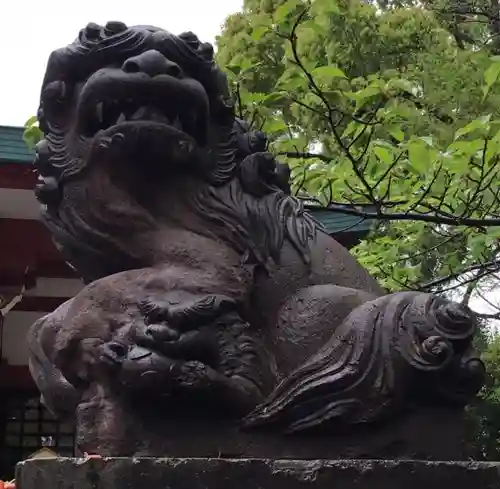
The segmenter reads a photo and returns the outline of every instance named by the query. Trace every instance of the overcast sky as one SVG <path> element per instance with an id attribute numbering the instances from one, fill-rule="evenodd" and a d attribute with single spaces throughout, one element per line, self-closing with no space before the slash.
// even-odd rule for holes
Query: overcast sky
<path id="1" fill-rule="evenodd" d="M 27 119 L 36 113 L 40 87 L 48 57 L 51 51 L 73 41 L 81 28 L 90 22 L 103 24 L 110 20 L 119 20 L 129 25 L 146 24 L 162 27 L 176 34 L 189 30 L 195 32 L 202 41 L 213 42 L 227 16 L 241 9 L 243 0 L 86 0 L 74 1 L 62 0 L 26 1 L 15 0 L 8 3 L 4 0 L 0 9 L 2 24 L 0 31 L 1 60 L 0 71 L 0 125 L 23 125 Z"/>

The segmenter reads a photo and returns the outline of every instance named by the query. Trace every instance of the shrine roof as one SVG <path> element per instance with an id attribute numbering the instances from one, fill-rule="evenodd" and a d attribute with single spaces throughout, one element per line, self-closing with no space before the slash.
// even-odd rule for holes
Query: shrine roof
<path id="1" fill-rule="evenodd" d="M 34 154 L 34 150 L 28 148 L 23 139 L 23 133 L 24 129 L 23 127 L 9 126 L 4 126 L 0 125 L 0 163 L 11 163 L 30 164 L 33 162 Z"/>

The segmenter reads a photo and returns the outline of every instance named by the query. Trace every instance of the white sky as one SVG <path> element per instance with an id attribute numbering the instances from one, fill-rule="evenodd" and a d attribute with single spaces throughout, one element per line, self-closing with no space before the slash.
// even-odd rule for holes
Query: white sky
<path id="1" fill-rule="evenodd" d="M 213 43 L 226 17 L 230 14 L 241 10 L 243 0 L 83 0 L 78 1 L 58 0 L 25 0 L 3 1 L 0 10 L 1 25 L 0 34 L 1 58 L 0 75 L 0 125 L 24 125 L 27 119 L 36 113 L 40 87 L 48 57 L 52 51 L 73 41 L 81 28 L 90 22 L 104 24 L 109 20 L 120 20 L 128 25 L 145 24 L 158 26 L 177 34 L 191 29 L 202 41 Z"/>

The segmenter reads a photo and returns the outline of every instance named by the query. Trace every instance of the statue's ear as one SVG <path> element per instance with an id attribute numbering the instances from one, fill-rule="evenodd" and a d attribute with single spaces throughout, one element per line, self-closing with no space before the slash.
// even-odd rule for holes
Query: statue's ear
<path id="1" fill-rule="evenodd" d="M 243 155 L 250 155 L 254 153 L 261 153 L 266 152 L 268 145 L 268 140 L 264 132 L 258 131 L 248 131 L 248 124 L 244 121 L 238 121 L 238 124 L 240 124 L 240 131 L 244 131 L 239 133 L 238 140 L 238 148 Z"/>
<path id="2" fill-rule="evenodd" d="M 246 192 L 256 197 L 261 197 L 278 190 L 276 183 L 276 161 L 274 157 L 271 153 L 263 152 L 248 155 L 241 163 L 240 168 L 240 181 L 243 188 Z"/>
<path id="3" fill-rule="evenodd" d="M 235 117 L 235 128 L 239 136 L 243 136 L 244 135 L 250 131 L 250 127 L 248 123 L 243 119 L 241 119 L 237 117 Z"/>

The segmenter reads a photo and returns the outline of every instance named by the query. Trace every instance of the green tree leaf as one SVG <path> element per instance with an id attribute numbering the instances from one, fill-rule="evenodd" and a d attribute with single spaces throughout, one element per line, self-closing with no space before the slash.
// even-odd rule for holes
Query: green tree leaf
<path id="1" fill-rule="evenodd" d="M 277 8 L 274 13 L 273 17 L 276 23 L 281 23 L 289 15 L 296 9 L 299 4 L 299 0 L 288 0 Z"/>
<path id="2" fill-rule="evenodd" d="M 25 122 L 24 126 L 26 127 L 29 127 L 34 125 L 38 123 L 38 119 L 36 115 L 31 117 Z"/>
<path id="3" fill-rule="evenodd" d="M 425 143 L 417 140 L 410 142 L 408 146 L 408 153 L 410 162 L 413 168 L 419 173 L 424 174 L 430 168 L 431 164 L 431 158 L 429 150 Z"/>
<path id="4" fill-rule="evenodd" d="M 405 136 L 404 132 L 401 129 L 397 128 L 392 128 L 390 129 L 389 130 L 389 134 L 393 137 L 398 141 L 400 142 L 404 140 Z"/>
<path id="5" fill-rule="evenodd" d="M 254 41 L 259 41 L 263 36 L 265 34 L 269 31 L 269 27 L 264 25 L 260 26 L 258 26 L 253 29 L 251 36 Z"/>
<path id="6" fill-rule="evenodd" d="M 393 154 L 387 147 L 377 146 L 372 150 L 379 159 L 381 161 L 387 165 L 391 164 L 393 161 Z"/>
<path id="7" fill-rule="evenodd" d="M 338 67 L 333 65 L 323 66 L 316 68 L 312 71 L 312 75 L 315 79 L 317 77 L 324 81 L 328 81 L 332 79 L 338 78 L 342 78 L 346 79 L 347 78 L 344 72 Z"/>
<path id="8" fill-rule="evenodd" d="M 483 118 L 474 120 L 468 124 L 464 127 L 459 129 L 455 132 L 455 140 L 460 138 L 464 136 L 479 130 L 483 130 L 487 129 L 488 121 Z"/>
<path id="9" fill-rule="evenodd" d="M 483 99 L 487 96 L 492 87 L 497 81 L 500 74 L 500 61 L 495 61 L 497 62 L 492 63 L 490 67 L 486 70 L 484 76 L 485 82 L 485 86 L 483 90 Z"/>
<path id="10" fill-rule="evenodd" d="M 23 138 L 25 142 L 30 149 L 33 149 L 38 142 L 43 138 L 43 134 L 39 127 L 34 125 L 25 128 L 23 135 Z"/>

